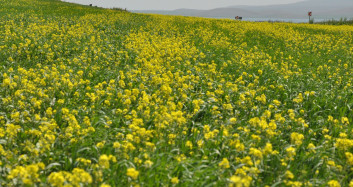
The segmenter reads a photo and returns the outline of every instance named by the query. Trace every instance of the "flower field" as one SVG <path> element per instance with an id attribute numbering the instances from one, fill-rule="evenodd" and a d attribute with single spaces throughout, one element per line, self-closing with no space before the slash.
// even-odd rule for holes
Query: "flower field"
<path id="1" fill-rule="evenodd" d="M 126 12 L 65 3 L 57 0 L 0 0 L 0 186 L 229 186 L 353 186 L 353 26 L 338 26 L 280 23 L 259 23 L 199 18 L 137 14 Z"/>

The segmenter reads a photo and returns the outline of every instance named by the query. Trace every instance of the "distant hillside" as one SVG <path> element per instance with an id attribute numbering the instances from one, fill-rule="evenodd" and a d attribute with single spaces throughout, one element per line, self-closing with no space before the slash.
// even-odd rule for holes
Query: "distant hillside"
<path id="1" fill-rule="evenodd" d="M 171 11 L 155 11 L 151 10 L 147 11 L 142 10 L 140 11 L 136 11 L 134 12 L 149 13 L 153 13 L 169 15 L 197 16 L 198 17 L 217 17 L 232 18 L 235 16 L 239 16 L 257 18 L 261 17 L 276 18 L 307 18 L 307 11 L 312 11 L 314 17 L 319 18 L 324 18 L 328 19 L 333 18 L 338 18 L 345 17 L 349 18 L 353 17 L 353 0 L 307 0 L 305 1 L 296 3 L 288 4 L 275 5 L 263 6 L 234 6 L 219 8 L 208 10 L 183 9 L 179 9 Z"/>

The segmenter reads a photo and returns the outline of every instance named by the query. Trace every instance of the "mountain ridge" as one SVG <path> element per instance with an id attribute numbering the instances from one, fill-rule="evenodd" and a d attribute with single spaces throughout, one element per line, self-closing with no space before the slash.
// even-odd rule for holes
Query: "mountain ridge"
<path id="1" fill-rule="evenodd" d="M 259 17 L 288 18 L 307 18 L 307 11 L 313 11 L 313 18 L 322 18 L 326 19 L 346 17 L 349 18 L 353 17 L 353 0 L 335 0 L 335 3 L 331 0 L 307 0 L 299 2 L 287 4 L 265 5 L 256 6 L 246 5 L 241 5 L 222 7 L 207 10 L 189 9 L 178 9 L 169 11 L 167 10 L 142 10 L 134 11 L 132 12 L 145 13 L 154 13 L 168 15 L 194 16 L 197 17 L 211 17 L 234 18 L 235 16 L 239 16 L 251 18 Z"/>

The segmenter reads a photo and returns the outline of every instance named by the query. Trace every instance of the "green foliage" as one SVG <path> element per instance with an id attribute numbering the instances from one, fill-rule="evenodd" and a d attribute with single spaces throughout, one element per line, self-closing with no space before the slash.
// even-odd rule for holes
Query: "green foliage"
<path id="1" fill-rule="evenodd" d="M 314 18 L 312 18 L 309 20 L 309 24 L 314 24 Z"/>
<path id="2" fill-rule="evenodd" d="M 335 20 L 335 19 L 319 22 L 317 22 L 317 24 L 330 25 L 353 25 L 353 19 L 343 18 L 338 19 L 340 20 Z"/>
<path id="3" fill-rule="evenodd" d="M 61 186 L 65 185 L 82 186 L 229 186 L 302 186 L 352 185 L 353 151 L 352 119 L 353 97 L 353 73 L 352 66 L 353 48 L 352 27 L 311 24 L 236 22 L 232 20 L 225 20 L 140 14 L 80 5 L 53 0 L 0 0 L 0 129 L 0 186 Z"/>

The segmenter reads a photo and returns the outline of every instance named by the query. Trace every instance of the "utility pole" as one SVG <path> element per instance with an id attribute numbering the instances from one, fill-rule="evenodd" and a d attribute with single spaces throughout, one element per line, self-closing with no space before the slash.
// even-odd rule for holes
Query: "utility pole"
<path id="1" fill-rule="evenodd" d="M 308 12 L 309 20 L 309 25 L 311 20 L 312 19 L 310 19 L 312 15 L 312 12 L 310 11 Z"/>

